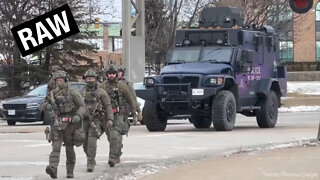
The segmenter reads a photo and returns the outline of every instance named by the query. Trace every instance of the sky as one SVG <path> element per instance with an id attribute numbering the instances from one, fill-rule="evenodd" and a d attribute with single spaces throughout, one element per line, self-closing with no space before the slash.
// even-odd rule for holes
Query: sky
<path id="1" fill-rule="evenodd" d="M 122 0 L 99 0 L 99 5 L 105 14 L 101 15 L 98 15 L 100 19 L 101 22 L 121 22 L 122 12 Z"/>

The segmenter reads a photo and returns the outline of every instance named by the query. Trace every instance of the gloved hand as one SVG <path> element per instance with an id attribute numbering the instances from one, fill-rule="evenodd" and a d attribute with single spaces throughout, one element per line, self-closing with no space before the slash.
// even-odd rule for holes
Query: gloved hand
<path id="1" fill-rule="evenodd" d="M 134 114 L 133 115 L 133 125 L 137 125 L 138 119 L 138 117 L 136 113 Z"/>
<path id="2" fill-rule="evenodd" d="M 81 116 L 80 115 L 76 115 L 72 117 L 72 120 L 71 120 L 73 124 L 80 124 L 81 120 Z"/>
<path id="3" fill-rule="evenodd" d="M 143 118 L 141 110 L 139 113 L 138 111 L 137 118 L 139 122 L 142 121 Z"/>
<path id="4" fill-rule="evenodd" d="M 113 125 L 113 121 L 112 120 L 108 120 L 107 123 L 107 128 L 109 132 L 110 132 Z"/>

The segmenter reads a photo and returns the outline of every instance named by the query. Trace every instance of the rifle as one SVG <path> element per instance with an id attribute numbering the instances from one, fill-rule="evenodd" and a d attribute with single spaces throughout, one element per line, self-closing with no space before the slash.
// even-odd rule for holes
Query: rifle
<path id="1" fill-rule="evenodd" d="M 47 128 L 44 130 L 45 136 L 46 134 L 46 139 L 47 139 L 49 143 L 51 143 L 51 139 L 52 141 L 51 136 L 50 128 L 49 127 L 45 127 Z"/>
<path id="2" fill-rule="evenodd" d="M 94 110 L 91 114 L 90 113 L 88 117 L 89 119 L 89 123 L 91 127 L 95 130 L 96 134 L 98 137 L 99 138 L 101 136 L 102 132 L 101 131 L 96 125 L 93 121 L 92 118 L 92 116 L 95 112 L 97 108 L 98 104 L 97 102 Z"/>
<path id="3" fill-rule="evenodd" d="M 55 102 L 54 96 L 53 95 L 53 91 L 51 91 L 50 94 L 50 99 L 51 103 L 50 104 L 52 105 L 53 109 L 52 113 L 54 113 L 53 122 L 53 126 L 59 127 L 58 128 L 58 130 L 61 130 L 61 126 L 62 124 L 61 120 L 58 120 L 60 119 L 56 117 L 60 114 L 57 113 L 59 113 L 58 108 Z M 62 90 L 57 93 L 58 94 L 59 94 L 63 91 Z M 52 127 L 51 128 L 52 130 Z"/>
<path id="4" fill-rule="evenodd" d="M 59 131 L 60 130 L 59 121 L 57 118 L 57 112 L 58 114 L 57 108 L 55 104 L 55 101 L 53 95 L 53 91 L 54 90 L 50 91 L 50 97 L 48 97 L 49 102 L 53 108 L 51 112 L 51 116 L 54 115 L 54 116 L 52 119 L 54 120 L 50 122 L 50 126 L 45 128 L 44 132 L 49 143 L 51 143 L 52 140 L 51 133 L 54 125 L 58 127 L 59 127 Z"/>

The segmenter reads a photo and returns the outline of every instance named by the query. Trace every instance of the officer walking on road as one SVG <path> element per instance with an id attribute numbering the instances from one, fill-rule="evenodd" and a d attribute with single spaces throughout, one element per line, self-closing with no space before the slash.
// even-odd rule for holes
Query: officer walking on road
<path id="1" fill-rule="evenodd" d="M 107 71 L 107 79 L 102 83 L 102 87 L 106 90 L 110 97 L 114 115 L 115 118 L 111 130 L 106 132 L 110 146 L 109 159 L 108 163 L 110 167 L 114 167 L 115 165 L 120 163 L 120 157 L 122 154 L 121 150 L 123 146 L 122 141 L 122 136 L 128 133 L 130 127 L 130 123 L 126 117 L 128 113 L 126 107 L 127 109 L 126 103 L 130 104 L 130 112 L 136 116 L 136 109 L 135 102 L 129 90 L 129 87 L 125 83 L 118 81 L 117 76 L 117 71 L 112 64 L 109 68 Z"/>
<path id="2" fill-rule="evenodd" d="M 88 70 L 84 75 L 85 80 L 86 84 L 85 88 L 80 92 L 84 98 L 85 103 L 89 111 L 88 122 L 87 120 L 84 126 L 85 128 L 85 140 L 83 145 L 84 151 L 87 157 L 87 172 L 93 172 L 96 164 L 95 158 L 96 154 L 97 144 L 97 140 L 105 130 L 111 131 L 114 118 L 111 103 L 110 97 L 109 96 L 104 89 L 98 87 L 97 80 L 98 82 L 98 76 L 94 70 Z"/>
<path id="3" fill-rule="evenodd" d="M 46 168 L 46 173 L 50 175 L 52 179 L 53 178 L 57 178 L 57 171 L 60 158 L 60 153 L 63 141 L 66 149 L 66 159 L 67 178 L 73 178 L 73 173 L 76 161 L 76 155 L 74 149 L 74 145 L 78 146 L 82 145 L 84 138 L 80 128 L 82 125 L 83 116 L 84 118 L 86 116 L 87 110 L 84 102 L 79 92 L 71 88 L 67 81 L 67 76 L 66 72 L 62 71 L 56 71 L 53 75 L 53 80 L 54 78 L 56 88 L 54 90 L 50 91 L 48 96 L 49 102 L 46 106 L 46 110 L 52 111 L 51 115 L 52 119 L 50 136 L 52 141 L 52 151 L 49 157 L 49 164 Z"/>
<path id="4" fill-rule="evenodd" d="M 140 121 L 142 120 L 142 112 L 139 104 L 137 100 L 136 93 L 133 87 L 133 84 L 126 79 L 124 78 L 126 69 L 121 67 L 121 65 L 118 69 L 117 75 L 119 80 L 120 81 L 124 82 L 128 87 L 132 97 L 133 97 L 133 98 L 135 102 L 137 113 L 137 118 L 139 119 L 135 120 L 134 118 L 134 122 L 135 124 L 137 120 Z"/>

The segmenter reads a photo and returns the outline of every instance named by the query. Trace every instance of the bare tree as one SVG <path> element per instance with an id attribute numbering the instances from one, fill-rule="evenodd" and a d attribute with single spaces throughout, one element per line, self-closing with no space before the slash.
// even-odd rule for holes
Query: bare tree
<path id="1" fill-rule="evenodd" d="M 19 95 L 31 86 L 47 82 L 49 77 L 50 71 L 49 66 L 56 65 L 60 66 L 72 76 L 80 76 L 87 68 L 96 66 L 93 60 L 84 55 L 83 54 L 87 51 L 94 51 L 93 47 L 84 43 L 80 40 L 90 37 L 90 33 L 80 33 L 36 52 L 31 55 L 26 57 L 22 57 L 10 31 L 11 28 L 23 23 L 45 13 L 62 5 L 68 3 L 78 24 L 82 24 L 89 21 L 84 17 L 87 17 L 86 0 L 45 0 L 41 1 L 35 0 L 0 0 L 0 54 L 6 59 L 6 63 L 3 65 L 5 80 L 7 83 L 6 91 L 10 93 L 8 96 L 14 96 Z"/>

